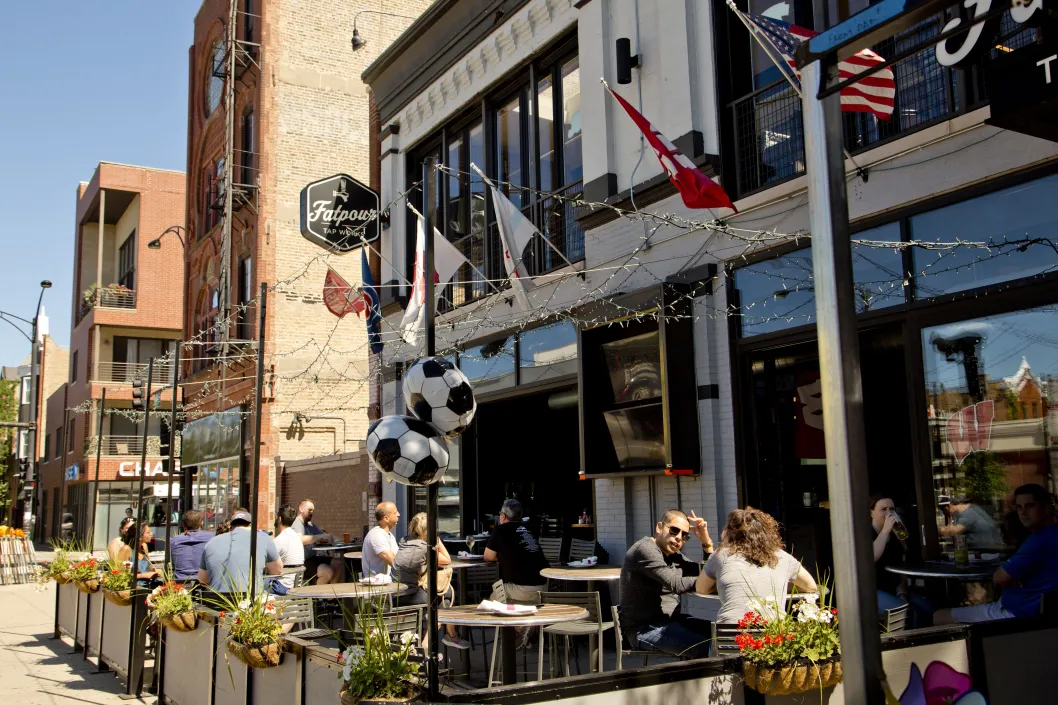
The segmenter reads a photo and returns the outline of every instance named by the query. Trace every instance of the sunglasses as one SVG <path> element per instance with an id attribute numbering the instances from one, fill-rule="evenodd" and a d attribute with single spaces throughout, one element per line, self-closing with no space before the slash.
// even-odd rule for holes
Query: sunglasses
<path id="1" fill-rule="evenodd" d="M 690 537 L 690 533 L 686 531 L 681 531 L 678 527 L 674 526 L 668 526 L 668 532 L 669 536 L 675 538 L 680 537 L 683 542 L 688 541 Z"/>

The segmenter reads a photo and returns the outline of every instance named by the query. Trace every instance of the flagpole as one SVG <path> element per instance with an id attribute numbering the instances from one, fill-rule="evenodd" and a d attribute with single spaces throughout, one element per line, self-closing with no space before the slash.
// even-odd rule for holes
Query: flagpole
<path id="1" fill-rule="evenodd" d="M 537 232 L 549 247 L 569 266 L 573 268 L 574 266 L 566 257 L 550 240 L 546 235 L 537 228 Z M 478 166 L 471 161 L 470 166 L 483 180 L 489 187 L 495 189 L 496 187 L 480 169 Z"/>
<path id="2" fill-rule="evenodd" d="M 492 287 L 492 289 L 498 293 L 502 293 L 502 291 L 489 280 L 485 276 L 482 272 L 471 263 L 469 259 L 466 260 L 467 265 L 484 281 Z M 409 202 L 406 202 L 407 208 L 415 215 L 419 218 L 425 220 L 423 215 Z"/>
<path id="3" fill-rule="evenodd" d="M 727 0 L 727 5 L 732 10 L 765 52 L 787 80 L 800 98 L 803 100 L 801 89 L 794 76 L 790 73 L 785 61 L 781 59 L 781 52 L 771 39 L 766 34 L 761 38 L 762 32 L 752 24 L 738 8 L 732 0 Z M 866 181 L 866 169 L 861 168 L 843 144 L 843 153 L 856 169 L 858 174 Z M 776 52 L 780 57 L 778 61 L 772 51 Z"/>
<path id="4" fill-rule="evenodd" d="M 429 650 L 427 663 L 428 701 L 435 702 L 438 695 L 438 661 L 439 651 L 437 601 L 437 546 L 438 482 L 431 482 L 427 487 L 427 564 L 428 628 Z M 424 213 L 423 274 L 425 293 L 423 304 L 426 308 L 425 317 L 426 356 L 436 355 L 434 277 L 434 247 L 432 220 L 433 198 L 436 187 L 436 163 L 434 157 L 427 157 L 423 163 L 422 200 Z"/>

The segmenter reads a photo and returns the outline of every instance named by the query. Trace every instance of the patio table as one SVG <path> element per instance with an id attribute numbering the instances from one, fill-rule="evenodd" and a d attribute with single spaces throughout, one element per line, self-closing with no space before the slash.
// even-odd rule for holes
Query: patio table
<path id="1" fill-rule="evenodd" d="M 574 566 L 564 565 L 556 567 L 549 567 L 540 571 L 541 576 L 550 579 L 587 583 L 586 592 L 599 592 L 598 582 L 603 581 L 615 581 L 621 578 L 621 567 L 608 565 L 582 566 Z M 597 661 L 595 657 L 598 638 L 596 634 L 592 632 L 589 636 L 589 672 L 595 672 Z M 599 620 L 606 621 L 601 614 Z"/>
<path id="2" fill-rule="evenodd" d="M 502 683 L 508 685 L 517 682 L 516 663 L 516 627 L 545 626 L 556 623 L 577 621 L 587 618 L 588 612 L 582 608 L 568 605 L 551 604 L 538 607 L 536 613 L 521 615 L 502 615 L 479 609 L 475 606 L 461 606 L 438 610 L 438 623 L 472 627 L 499 627 L 501 635 Z"/>
<path id="3" fill-rule="evenodd" d="M 927 578 L 964 581 L 972 582 L 990 579 L 1001 564 L 996 562 L 992 562 L 959 566 L 953 563 L 935 561 L 913 566 L 909 565 L 896 565 L 886 566 L 886 570 L 892 573 L 909 577 Z"/>

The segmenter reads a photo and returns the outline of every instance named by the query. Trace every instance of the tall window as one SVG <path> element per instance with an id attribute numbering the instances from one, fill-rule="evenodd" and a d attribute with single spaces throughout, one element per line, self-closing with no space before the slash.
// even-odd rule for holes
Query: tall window
<path id="1" fill-rule="evenodd" d="M 66 431 L 67 445 L 67 453 L 73 452 L 74 448 L 75 433 L 74 432 L 74 420 L 70 420 L 67 425 Z"/>
<path id="2" fill-rule="evenodd" d="M 255 23 L 255 3 L 251 0 L 244 0 L 243 38 L 247 42 L 252 43 L 256 42 Z"/>
<path id="3" fill-rule="evenodd" d="M 224 158 L 220 156 L 204 169 L 202 182 L 203 194 L 203 213 L 204 233 L 207 233 L 220 222 L 225 192 L 224 176 L 225 166 Z"/>
<path id="4" fill-rule="evenodd" d="M 31 403 L 31 376 L 25 376 L 21 378 L 21 404 L 23 405 Z"/>
<path id="5" fill-rule="evenodd" d="M 43 453 L 42 451 L 41 461 L 47 461 L 50 456 L 50 447 L 51 435 L 47 433 L 44 438 Z"/>
<path id="6" fill-rule="evenodd" d="M 71 382 L 76 382 L 78 378 L 78 351 L 74 350 L 71 360 L 71 369 L 70 374 Z"/>
<path id="7" fill-rule="evenodd" d="M 238 327 L 236 337 L 241 340 L 249 340 L 252 335 L 252 313 L 247 304 L 251 301 L 253 288 L 252 277 L 252 261 L 249 255 L 240 259 L 238 267 Z"/>
<path id="8" fill-rule="evenodd" d="M 205 108 L 207 117 L 213 113 L 219 105 L 223 93 L 225 68 L 224 63 L 225 53 L 223 41 L 218 38 L 213 45 L 210 56 L 210 69 L 206 84 Z"/>
<path id="9" fill-rule="evenodd" d="M 136 232 L 134 229 L 119 248 L 118 259 L 118 283 L 131 290 L 135 288 L 135 265 L 136 243 Z"/>
<path id="10" fill-rule="evenodd" d="M 241 135 L 241 174 L 239 183 L 245 185 L 256 185 L 254 144 L 255 140 L 255 123 L 253 107 L 249 106 L 242 116 Z"/>

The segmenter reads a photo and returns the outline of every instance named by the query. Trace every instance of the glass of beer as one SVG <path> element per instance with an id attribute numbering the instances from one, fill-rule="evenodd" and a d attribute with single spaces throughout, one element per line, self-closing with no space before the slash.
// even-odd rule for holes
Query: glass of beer
<path id="1" fill-rule="evenodd" d="M 351 537 L 351 533 L 343 533 L 343 543 L 348 544 L 350 543 Z"/>
<path id="2" fill-rule="evenodd" d="M 905 543 L 909 537 L 909 532 L 902 520 L 897 513 L 894 511 L 889 514 L 897 520 L 893 527 L 893 534 L 903 543 Z"/>

